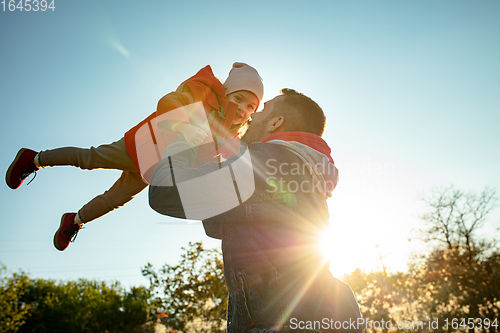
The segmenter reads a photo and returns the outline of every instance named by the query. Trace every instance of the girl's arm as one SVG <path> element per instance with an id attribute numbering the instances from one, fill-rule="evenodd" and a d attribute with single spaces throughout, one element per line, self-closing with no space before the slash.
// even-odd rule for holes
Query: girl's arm
<path id="1" fill-rule="evenodd" d="M 198 127 L 182 121 L 170 120 L 165 120 L 158 123 L 157 126 L 162 129 L 174 131 L 180 133 L 188 143 L 192 146 L 196 146 L 200 144 L 209 135 L 204 130 Z"/>

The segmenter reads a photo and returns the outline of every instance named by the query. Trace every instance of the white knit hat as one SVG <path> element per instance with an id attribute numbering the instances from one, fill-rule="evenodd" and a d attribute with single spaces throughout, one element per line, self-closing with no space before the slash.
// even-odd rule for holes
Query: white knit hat
<path id="1" fill-rule="evenodd" d="M 259 99 L 259 103 L 262 101 L 264 93 L 264 88 L 263 84 L 262 79 L 259 75 L 256 69 L 244 63 L 235 62 L 231 70 L 224 84 L 223 84 L 226 90 L 226 94 L 229 95 L 229 94 L 237 91 L 244 90 L 252 92 Z"/>

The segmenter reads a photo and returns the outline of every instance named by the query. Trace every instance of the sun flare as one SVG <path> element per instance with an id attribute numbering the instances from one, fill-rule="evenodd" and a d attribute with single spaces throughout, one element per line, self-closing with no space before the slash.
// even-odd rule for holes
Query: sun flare
<path id="1" fill-rule="evenodd" d="M 320 232 L 318 246 L 319 250 L 325 261 L 331 261 L 333 258 L 336 249 L 335 234 L 333 229 L 331 225 L 329 225 Z"/>
<path id="2" fill-rule="evenodd" d="M 349 236 L 349 234 L 343 228 L 330 224 L 319 232 L 318 239 L 317 248 L 323 259 L 325 264 L 329 264 L 330 272 L 336 277 L 341 279 L 343 275 L 351 273 L 363 263 L 359 260 L 359 252 L 355 250 L 358 246 L 354 238 Z"/>

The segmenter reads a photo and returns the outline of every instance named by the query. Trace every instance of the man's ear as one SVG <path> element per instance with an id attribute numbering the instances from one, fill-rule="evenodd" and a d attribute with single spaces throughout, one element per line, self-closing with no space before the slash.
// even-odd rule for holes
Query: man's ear
<path id="1" fill-rule="evenodd" d="M 279 116 L 271 118 L 267 124 L 266 129 L 269 132 L 283 132 L 284 130 L 284 117 L 282 116 Z"/>

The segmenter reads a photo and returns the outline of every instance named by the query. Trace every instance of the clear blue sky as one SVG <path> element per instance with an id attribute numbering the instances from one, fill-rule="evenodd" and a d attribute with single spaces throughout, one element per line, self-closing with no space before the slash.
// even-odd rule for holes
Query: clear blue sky
<path id="1" fill-rule="evenodd" d="M 405 269 L 406 258 L 415 245 L 407 240 L 410 230 L 419 227 L 418 217 L 422 209 L 417 196 L 434 185 L 453 183 L 466 190 L 481 190 L 485 185 L 500 186 L 500 60 L 500 2 L 496 0 L 468 1 L 457 0 L 423 1 L 248 1 L 244 3 L 196 1 L 174 3 L 166 1 L 81 1 L 55 0 L 55 12 L 0 12 L 0 168 L 4 173 L 21 146 L 39 150 L 64 146 L 86 147 L 114 141 L 155 109 L 157 100 L 208 63 L 223 81 L 234 61 L 247 62 L 258 69 L 265 82 L 265 100 L 273 98 L 281 87 L 289 87 L 308 94 L 322 106 L 329 120 L 325 137 L 340 172 L 340 182 L 330 201 L 335 256 L 331 269 L 337 277 L 357 267 L 374 270 L 379 265 L 376 245 L 390 269 Z M 218 241 L 210 241 L 199 224 L 186 225 L 155 213 L 148 207 L 146 190 L 126 206 L 88 225 L 69 248 L 62 253 L 54 249 L 51 240 L 63 213 L 76 211 L 91 198 L 109 188 L 119 175 L 120 171 L 84 171 L 69 167 L 42 169 L 34 182 L 15 191 L 0 185 L 0 259 L 11 271 L 24 270 L 34 277 L 61 279 L 83 278 L 120 281 L 125 285 L 148 284 L 139 271 L 148 261 L 156 265 L 178 262 L 181 246 L 200 239 L 210 246 L 218 246 Z M 498 213 L 491 222 L 498 222 Z"/>

